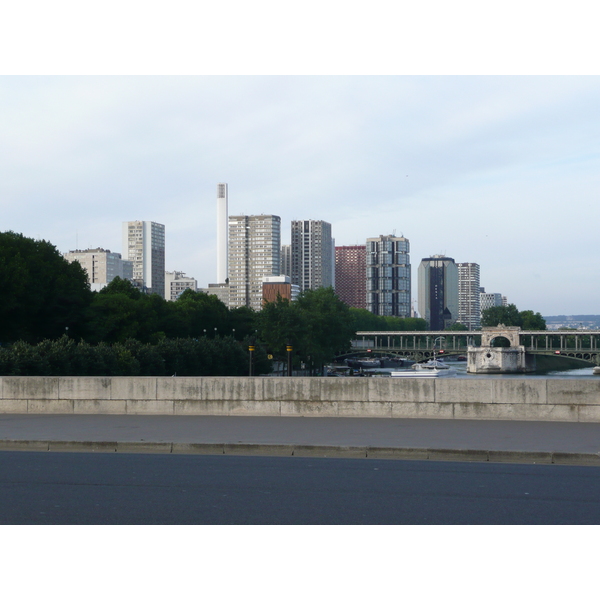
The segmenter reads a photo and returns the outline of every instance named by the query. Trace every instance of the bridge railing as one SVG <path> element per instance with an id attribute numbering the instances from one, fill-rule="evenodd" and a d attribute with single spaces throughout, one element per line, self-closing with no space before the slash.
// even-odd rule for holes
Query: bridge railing
<path id="1" fill-rule="evenodd" d="M 398 353 L 418 351 L 445 351 L 466 352 L 469 345 L 481 345 L 481 334 L 474 332 L 411 332 L 358 332 L 353 343 L 353 350 L 386 350 L 392 353 Z"/>

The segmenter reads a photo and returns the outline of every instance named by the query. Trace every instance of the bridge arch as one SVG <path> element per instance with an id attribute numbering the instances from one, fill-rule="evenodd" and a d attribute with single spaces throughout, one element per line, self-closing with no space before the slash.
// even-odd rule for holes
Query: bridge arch
<path id="1" fill-rule="evenodd" d="M 508 327 L 501 324 L 496 327 L 483 328 L 481 334 L 482 337 L 481 342 L 481 346 L 494 346 L 493 341 L 499 338 L 503 338 L 508 341 L 508 346 L 506 346 L 506 342 L 504 342 L 504 347 L 517 347 L 520 346 L 520 327 Z"/>
<path id="2" fill-rule="evenodd" d="M 491 347 L 506 348 L 512 346 L 510 338 L 504 335 L 498 335 L 491 338 L 489 344 Z"/>

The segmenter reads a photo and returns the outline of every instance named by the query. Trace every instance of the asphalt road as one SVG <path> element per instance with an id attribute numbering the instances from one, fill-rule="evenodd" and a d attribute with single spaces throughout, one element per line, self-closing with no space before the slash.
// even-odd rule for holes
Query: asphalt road
<path id="1" fill-rule="evenodd" d="M 281 457 L 35 452 L 6 452 L 0 452 L 0 524 L 600 524 L 600 467 L 452 462 Z"/>

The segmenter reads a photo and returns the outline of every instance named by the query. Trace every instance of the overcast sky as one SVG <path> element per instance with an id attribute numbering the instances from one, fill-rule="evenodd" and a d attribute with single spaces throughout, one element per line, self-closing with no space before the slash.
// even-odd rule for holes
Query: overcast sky
<path id="1" fill-rule="evenodd" d="M 421 258 L 443 253 L 459 262 L 479 262 L 482 287 L 504 295 L 521 310 L 532 309 L 545 315 L 600 313 L 598 242 L 600 171 L 600 76 L 359 75 L 3 76 L 0 81 L 0 228 L 51 241 L 61 251 L 100 247 L 121 253 L 121 223 L 130 220 L 153 220 L 166 226 L 166 268 L 195 277 L 200 287 L 216 281 L 216 184 L 229 183 L 229 214 L 276 214 L 282 218 L 282 242 L 288 244 L 292 219 L 322 219 L 331 223 L 336 245 L 364 244 L 366 237 L 395 233 L 410 239 L 414 300 L 417 296 L 417 271 Z M 22 72 L 41 72 L 26 65 Z M 268 67 L 261 72 L 281 72 Z"/>

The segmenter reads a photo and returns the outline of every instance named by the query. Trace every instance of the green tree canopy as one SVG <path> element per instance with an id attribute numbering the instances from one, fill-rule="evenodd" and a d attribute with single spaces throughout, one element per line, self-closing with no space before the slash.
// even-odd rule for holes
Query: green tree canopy
<path id="1" fill-rule="evenodd" d="M 286 359 L 286 345 L 291 344 L 297 352 L 307 332 L 306 316 L 296 303 L 278 296 L 276 302 L 267 302 L 256 316 L 256 323 L 260 339 L 265 343 L 268 351 L 280 360 Z"/>
<path id="2" fill-rule="evenodd" d="M 535 313 L 531 310 L 521 311 L 521 313 L 513 303 L 508 305 L 492 307 L 483 311 L 481 319 L 481 325 L 485 327 L 494 327 L 500 324 L 507 326 L 518 326 L 525 330 L 546 330 L 546 325 L 545 321 L 539 312 Z"/>
<path id="3" fill-rule="evenodd" d="M 173 304 L 173 308 L 182 321 L 186 335 L 195 338 L 203 336 L 213 337 L 217 335 L 224 336 L 231 334 L 231 328 L 229 324 L 229 311 L 225 304 L 215 295 L 211 295 L 203 292 L 196 292 L 187 288 Z"/>
<path id="4" fill-rule="evenodd" d="M 495 306 L 482 311 L 481 325 L 487 327 L 494 327 L 500 324 L 508 326 L 521 326 L 521 321 L 518 309 L 513 303 L 506 306 Z"/>
<path id="5" fill-rule="evenodd" d="M 166 301 L 157 294 L 144 294 L 128 281 L 116 278 L 112 282 L 96 295 L 90 309 L 88 328 L 88 340 L 94 342 L 103 341 L 109 343 L 121 342 L 127 339 L 136 339 L 144 343 L 154 343 L 165 338 L 193 338 L 223 336 L 231 335 L 230 317 L 228 309 L 216 296 L 190 290 L 185 290 L 175 302 Z"/>
<path id="6" fill-rule="evenodd" d="M 136 300 L 141 298 L 142 292 L 130 281 L 126 279 L 123 279 L 117 276 L 98 293 L 103 295 L 118 294 L 122 294 L 132 299 Z"/>
<path id="7" fill-rule="evenodd" d="M 279 298 L 274 302 L 267 303 L 257 315 L 257 324 L 260 338 L 274 355 L 283 360 L 286 356 L 286 344 L 292 344 L 295 358 L 315 367 L 319 367 L 333 359 L 338 352 L 348 349 L 355 333 L 354 322 L 348 306 L 339 299 L 331 287 L 305 291 L 293 302 Z"/>
<path id="8" fill-rule="evenodd" d="M 229 323 L 231 327 L 232 335 L 238 340 L 242 340 L 253 335 L 258 326 L 256 325 L 257 313 L 251 307 L 241 306 L 229 310 Z"/>
<path id="9" fill-rule="evenodd" d="M 117 277 L 95 295 L 88 312 L 86 339 L 94 343 L 104 342 L 109 343 L 123 342 L 128 339 L 135 339 L 145 343 L 155 343 L 166 336 L 165 329 L 168 322 L 168 316 L 169 308 L 166 301 L 156 294 L 147 295 L 143 293 L 129 281 Z"/>
<path id="10" fill-rule="evenodd" d="M 300 294 L 295 303 L 304 316 L 305 322 L 305 332 L 299 349 L 304 355 L 310 366 L 321 366 L 328 362 L 332 361 L 336 354 L 342 351 L 348 350 L 355 332 L 348 306 L 340 300 L 331 287 L 314 290 L 307 290 Z"/>
<path id="11" fill-rule="evenodd" d="M 546 323 L 543 317 L 539 312 L 535 313 L 531 310 L 521 311 L 520 315 L 522 320 L 521 326 L 523 330 L 527 330 L 531 331 L 538 330 L 546 330 Z"/>
<path id="12" fill-rule="evenodd" d="M 353 307 L 349 307 L 349 312 L 353 320 L 353 326 L 356 331 L 380 331 L 387 330 L 387 325 L 382 318 L 365 309 L 361 309 Z"/>
<path id="13" fill-rule="evenodd" d="M 35 240 L 10 231 L 0 234 L 0 342 L 10 342 L 21 340 L 34 343 L 46 339 L 56 339 L 68 331 L 69 335 L 80 336 L 85 320 L 85 312 L 92 299 L 86 272 L 78 262 L 69 263 L 50 242 Z"/>

